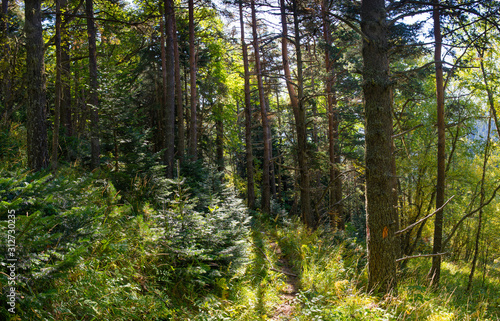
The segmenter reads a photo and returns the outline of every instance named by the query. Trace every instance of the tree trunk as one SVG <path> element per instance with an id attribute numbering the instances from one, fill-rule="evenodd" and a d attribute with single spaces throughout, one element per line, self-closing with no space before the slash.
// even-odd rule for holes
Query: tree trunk
<path id="1" fill-rule="evenodd" d="M 188 4 L 189 8 L 189 54 L 190 76 L 191 93 L 190 100 L 191 113 L 190 118 L 190 126 L 189 149 L 189 155 L 194 162 L 197 158 L 197 108 L 196 85 L 196 74 L 195 43 L 194 20 L 194 5 L 193 0 L 189 0 Z"/>
<path id="2" fill-rule="evenodd" d="M 30 169 L 37 171 L 47 167 L 49 161 L 47 135 L 45 107 L 46 107 L 46 95 L 44 71 L 44 52 L 43 33 L 41 19 L 41 0 L 25 0 L 25 23 L 26 45 L 26 65 L 27 87 L 27 143 L 28 165 Z"/>
<path id="3" fill-rule="evenodd" d="M 177 126 L 177 153 L 180 163 L 182 163 L 184 159 L 185 145 L 185 138 L 184 115 L 183 98 L 181 78 L 180 65 L 180 55 L 178 46 L 176 20 L 174 10 L 173 15 L 173 20 L 174 32 L 173 32 L 175 64 L 175 80 L 176 102 Z"/>
<path id="4" fill-rule="evenodd" d="M 8 36 L 8 12 L 9 0 L 2 0 L 2 6 L 0 14 L 0 43 L 2 43 L 2 58 L 0 58 L 0 62 L 5 66 L 5 70 L 0 70 L 4 73 L 1 91 L 2 95 L 0 101 L 3 101 L 4 112 L 3 113 L 3 125 L 7 128 L 9 128 L 10 119 L 11 111 L 10 99 L 11 95 L 11 86 L 10 69 L 11 69 L 9 60 L 10 54 L 10 48 Z"/>
<path id="5" fill-rule="evenodd" d="M 252 27 L 253 39 L 253 43 L 255 54 L 255 66 L 258 86 L 262 125 L 263 129 L 263 143 L 264 147 L 262 185 L 262 200 L 261 209 L 263 213 L 270 214 L 270 197 L 271 193 L 270 186 L 270 157 L 268 123 L 266 104 L 262 77 L 260 57 L 260 52 L 258 39 L 257 28 L 255 4 L 255 0 L 251 0 Z"/>
<path id="6" fill-rule="evenodd" d="M 441 57 L 442 43 L 442 39 L 440 27 L 440 9 L 438 4 L 439 0 L 434 0 L 433 16 L 434 22 L 435 51 L 434 55 L 435 63 L 436 85 L 437 109 L 438 148 L 437 155 L 437 174 L 436 197 L 436 208 L 440 208 L 444 204 L 445 192 L 445 134 L 444 111 L 444 84 L 443 69 Z M 442 208 L 435 216 L 433 254 L 442 252 L 442 240 L 444 213 Z M 429 275 L 431 285 L 438 287 L 440 279 L 441 261 L 441 256 L 435 256 L 432 260 L 432 266 Z"/>
<path id="7" fill-rule="evenodd" d="M 251 131 L 252 125 L 251 112 L 250 81 L 250 77 L 247 46 L 245 39 L 243 16 L 242 0 L 240 0 L 239 3 L 240 23 L 241 37 L 244 72 L 244 94 L 245 92 L 244 101 L 245 105 L 244 109 L 245 119 L 245 135 L 246 157 L 247 181 L 247 200 L 249 209 L 255 209 L 255 195 L 254 178 L 253 157 Z"/>
<path id="8" fill-rule="evenodd" d="M 60 120 L 61 124 L 64 128 L 64 134 L 67 136 L 72 136 L 73 134 L 72 112 L 71 105 L 71 73 L 70 50 L 70 42 L 66 17 L 63 14 L 61 18 L 62 27 L 61 30 L 61 84 L 62 88 L 61 107 L 61 116 Z M 60 4 L 61 8 L 66 9 L 67 7 L 67 0 L 60 0 Z"/>
<path id="9" fill-rule="evenodd" d="M 164 0 L 165 10 L 166 32 L 166 85 L 164 97 L 165 97 L 165 140 L 166 146 L 165 154 L 166 174 L 167 178 L 173 178 L 174 169 L 175 165 L 174 161 L 175 135 L 175 67 L 174 40 L 175 35 L 174 32 L 174 5 L 173 0 Z"/>
<path id="10" fill-rule="evenodd" d="M 328 121 L 329 125 L 328 130 L 330 171 L 329 172 L 331 185 L 330 190 L 330 199 L 329 210 L 331 223 L 336 225 L 337 229 L 342 230 L 346 229 L 343 214 L 343 208 L 340 202 L 342 198 L 342 181 L 340 177 L 340 172 L 339 168 L 340 160 L 340 154 L 338 141 L 339 135 L 338 131 L 339 123 L 339 115 L 337 107 L 337 102 L 336 93 L 333 88 L 336 78 L 334 67 L 334 61 L 330 61 L 330 53 L 332 42 L 330 32 L 330 22 L 328 16 L 329 9 L 326 0 L 322 4 L 323 26 L 323 33 L 326 46 L 325 54 L 326 82 L 325 94 L 327 99 Z"/>
<path id="11" fill-rule="evenodd" d="M 298 153 L 297 157 L 299 168 L 300 183 L 301 215 L 303 221 L 309 228 L 315 228 L 315 221 L 311 207 L 311 199 L 310 186 L 309 169 L 307 149 L 306 117 L 305 108 L 303 100 L 302 55 L 300 45 L 300 31 L 298 19 L 298 10 L 296 1 L 293 1 L 293 11 L 295 35 L 295 46 L 297 61 L 297 78 L 296 82 L 299 90 L 296 93 L 292 80 L 288 55 L 287 40 L 288 36 L 285 4 L 285 0 L 281 0 L 281 19 L 283 31 L 282 44 L 282 55 L 284 72 L 291 103 L 294 115 L 297 138 L 297 149 Z"/>
<path id="12" fill-rule="evenodd" d="M 62 64 L 61 34 L 61 0 L 55 0 L 56 4 L 56 23 L 55 27 L 56 29 L 55 35 L 56 57 L 56 69 L 55 92 L 55 106 L 54 123 L 52 145 L 52 170 L 56 171 L 57 167 L 58 153 L 59 139 L 60 117 L 61 110 L 62 90 L 61 80 Z"/>
<path id="13" fill-rule="evenodd" d="M 363 0 L 361 7 L 361 29 L 364 34 L 362 52 L 364 65 L 363 72 L 364 83 L 363 88 L 365 103 L 365 133 L 366 149 L 365 153 L 366 171 L 366 210 L 367 232 L 369 291 L 387 293 L 396 288 L 396 238 L 394 234 L 396 230 L 396 221 L 392 190 L 393 180 L 391 171 L 392 155 L 392 135 L 393 131 L 392 118 L 392 100 L 388 53 L 388 49 L 386 13 L 384 0 Z"/>
<path id="14" fill-rule="evenodd" d="M 166 6 L 166 0 L 162 3 L 159 3 L 160 17 L 160 48 L 161 70 L 161 86 L 157 86 L 158 81 L 155 81 L 155 92 L 157 97 L 159 97 L 160 109 L 158 110 L 153 111 L 153 113 L 156 111 L 155 116 L 156 124 L 158 133 L 157 136 L 157 151 L 159 151 L 166 148 L 166 142 L 167 138 L 165 129 L 166 123 L 166 118 L 165 114 L 167 110 L 167 63 L 166 50 L 165 27 L 165 22 L 166 16 L 165 12 Z M 167 153 L 165 152 L 163 159 L 165 166 L 167 163 Z M 168 174 L 168 170 L 166 170 L 167 177 L 171 177 Z M 157 79 L 157 73 L 155 73 L 155 79 Z"/>
<path id="15" fill-rule="evenodd" d="M 93 0 L 86 0 L 87 29 L 89 48 L 89 66 L 90 86 L 89 88 L 90 92 L 89 105 L 91 126 L 90 130 L 91 136 L 91 167 L 95 168 L 99 167 L 100 160 L 99 123 L 98 107 L 99 103 L 98 96 L 98 84 L 97 61 L 96 38 L 96 30 L 94 20 Z"/>

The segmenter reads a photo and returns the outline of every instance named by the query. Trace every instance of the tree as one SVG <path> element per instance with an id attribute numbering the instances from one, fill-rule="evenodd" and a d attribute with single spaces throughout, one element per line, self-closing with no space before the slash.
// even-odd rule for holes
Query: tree
<path id="1" fill-rule="evenodd" d="M 363 89 L 365 104 L 365 134 L 366 148 L 365 152 L 366 172 L 366 208 L 369 290 L 386 293 L 396 288 L 396 240 L 395 233 L 397 228 L 392 189 L 393 180 L 391 171 L 392 157 L 392 135 L 393 131 L 392 118 L 392 95 L 388 55 L 388 33 L 384 0 L 363 0 L 361 6 L 361 31 L 363 35 L 363 45 L 362 49 L 363 63 Z"/>
<path id="2" fill-rule="evenodd" d="M 195 41 L 194 18 L 194 0 L 188 0 L 189 20 L 189 57 L 190 79 L 190 106 L 191 110 L 190 119 L 189 151 L 189 155 L 193 161 L 197 159 L 197 147 L 198 139 L 197 134 L 198 130 L 197 125 L 197 108 L 196 85 L 196 62 Z"/>
<path id="3" fill-rule="evenodd" d="M 25 22 L 26 44 L 26 54 L 27 100 L 27 131 L 28 167 L 33 170 L 37 171 L 47 167 L 49 162 L 45 107 L 46 109 L 46 95 L 44 71 L 44 49 L 41 13 L 41 0 L 25 0 Z"/>
<path id="4" fill-rule="evenodd" d="M 173 0 L 165 0 L 164 3 L 165 8 L 166 44 L 166 69 L 165 73 L 166 87 L 164 90 L 165 108 L 165 140 L 166 144 L 165 159 L 167 175 L 168 178 L 173 178 L 174 168 L 175 129 L 175 64 L 174 37 L 177 37 L 174 33 L 174 25 L 175 21 L 174 16 L 174 5 Z"/>
<path id="5" fill-rule="evenodd" d="M 298 6 L 297 1 L 293 0 L 293 15 L 295 39 L 295 47 L 297 62 L 297 75 L 296 84 L 298 91 L 295 90 L 291 75 L 287 46 L 288 40 L 287 23 L 285 5 L 285 0 L 281 0 L 281 19 L 283 31 L 282 34 L 282 48 L 283 66 L 287 87 L 289 94 L 295 120 L 295 126 L 297 137 L 297 141 L 298 161 L 300 178 L 301 212 L 303 221 L 308 227 L 313 228 L 316 223 L 311 210 L 311 199 L 309 169 L 307 147 L 307 137 L 306 108 L 304 100 L 304 96 L 302 58 L 300 39 L 301 39 L 298 17 Z"/>
<path id="6" fill-rule="evenodd" d="M 254 175 L 252 144 L 252 121 L 251 117 L 252 113 L 251 111 L 250 82 L 250 77 L 247 45 L 245 41 L 245 35 L 243 17 L 243 6 L 242 4 L 243 0 L 239 0 L 240 27 L 241 33 L 241 41 L 244 72 L 244 103 L 245 125 L 245 140 L 246 162 L 247 186 L 247 204 L 250 209 L 254 209 L 255 205 Z"/>
<path id="7" fill-rule="evenodd" d="M 342 196 L 342 181 L 340 177 L 339 162 L 340 164 L 340 155 L 338 139 L 339 139 L 339 112 L 337 108 L 337 99 L 335 91 L 333 87 L 336 77 L 334 68 L 333 68 L 335 61 L 331 61 L 330 57 L 332 54 L 332 44 L 330 26 L 328 0 L 323 0 L 321 4 L 323 24 L 323 35 L 325 43 L 325 61 L 326 81 L 325 92 L 327 104 L 328 122 L 329 163 L 330 189 L 329 207 L 330 219 L 332 225 L 336 223 L 338 229 L 343 230 L 345 227 L 342 210 L 343 211 L 341 202 Z"/>
<path id="8" fill-rule="evenodd" d="M 255 0 L 251 0 L 250 5 L 251 3 L 252 28 L 254 52 L 255 58 L 255 73 L 256 73 L 260 107 L 261 115 L 261 119 L 263 130 L 263 140 L 264 150 L 262 170 L 263 171 L 262 178 L 262 198 L 261 209 L 264 213 L 269 214 L 270 210 L 271 189 L 270 186 L 270 152 L 269 135 L 270 131 L 268 130 L 269 124 L 267 113 L 266 102 L 262 77 L 262 71 L 261 67 L 259 43 L 258 39 L 256 14 L 255 5 Z"/>
<path id="9" fill-rule="evenodd" d="M 89 68 L 90 84 L 89 88 L 90 94 L 88 105 L 89 105 L 91 125 L 90 129 L 91 139 L 91 167 L 95 168 L 99 167 L 100 159 L 100 145 L 99 114 L 98 109 L 99 111 L 98 74 L 97 59 L 96 36 L 96 28 L 94 22 L 94 17 L 93 0 L 86 0 L 86 7 L 85 5 L 87 20 L 87 30 L 89 49 Z"/>
<path id="10" fill-rule="evenodd" d="M 445 201 L 445 164 L 446 160 L 445 155 L 445 133 L 444 110 L 444 87 L 443 66 L 441 54 L 442 40 L 440 18 L 440 8 L 438 0 L 433 0 L 433 7 L 434 33 L 435 43 L 434 60 L 435 64 L 436 82 L 437 116 L 438 141 L 437 162 L 436 202 L 436 209 L 442 208 Z M 433 254 L 439 254 L 442 248 L 443 221 L 444 215 L 443 208 L 435 214 Z M 432 266 L 429 275 L 432 285 L 437 286 L 439 285 L 440 276 L 441 256 L 434 256 L 432 260 Z"/>
<path id="11" fill-rule="evenodd" d="M 61 0 L 56 0 L 56 32 L 55 36 L 56 54 L 56 77 L 55 88 L 56 92 L 55 99 L 54 128 L 53 132 L 52 149 L 52 169 L 55 171 L 57 167 L 58 155 L 59 137 L 60 117 L 61 111 L 62 89 L 61 79 L 62 65 L 62 59 L 61 36 Z"/>

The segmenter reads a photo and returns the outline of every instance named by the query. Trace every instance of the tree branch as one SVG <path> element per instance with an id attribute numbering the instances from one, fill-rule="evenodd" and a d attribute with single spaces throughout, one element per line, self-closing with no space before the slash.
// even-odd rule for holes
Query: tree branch
<path id="1" fill-rule="evenodd" d="M 420 223 L 426 220 L 434 215 L 443 209 L 454 197 L 453 195 L 452 197 L 447 200 L 441 207 L 437 209 L 432 213 L 418 221 L 414 223 L 402 230 L 395 232 L 395 235 L 398 235 L 403 233 L 411 229 Z"/>

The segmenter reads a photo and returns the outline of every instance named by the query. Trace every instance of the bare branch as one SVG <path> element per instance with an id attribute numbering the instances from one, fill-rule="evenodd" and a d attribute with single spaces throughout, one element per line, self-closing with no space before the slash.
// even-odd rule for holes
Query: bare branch
<path id="1" fill-rule="evenodd" d="M 396 262 L 398 262 L 410 259 L 426 257 L 432 257 L 445 255 L 450 253 L 448 252 L 444 252 L 446 253 L 428 254 L 424 254 L 411 256 L 407 256 L 402 258 L 397 259 Z"/>
<path id="2" fill-rule="evenodd" d="M 455 195 L 454 195 L 445 202 L 441 207 L 437 209 L 432 213 L 418 221 L 414 223 L 402 230 L 395 232 L 395 235 L 398 235 L 403 233 L 411 229 L 420 223 L 426 220 L 434 215 L 440 211 L 453 199 Z"/>

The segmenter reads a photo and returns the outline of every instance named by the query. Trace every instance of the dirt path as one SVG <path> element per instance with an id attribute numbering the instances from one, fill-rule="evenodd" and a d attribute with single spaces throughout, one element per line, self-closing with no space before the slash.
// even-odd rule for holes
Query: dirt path
<path id="1" fill-rule="evenodd" d="M 280 257 L 278 260 L 279 264 L 277 267 L 281 272 L 287 276 L 286 286 L 284 288 L 280 296 L 282 303 L 276 307 L 275 312 L 273 316 L 270 320 L 276 321 L 281 320 L 290 320 L 294 309 L 295 302 L 295 298 L 297 294 L 299 287 L 299 279 L 297 275 L 292 271 L 291 266 L 285 256 L 283 256 L 280 249 L 278 244 L 272 242 L 271 247 Z"/>

